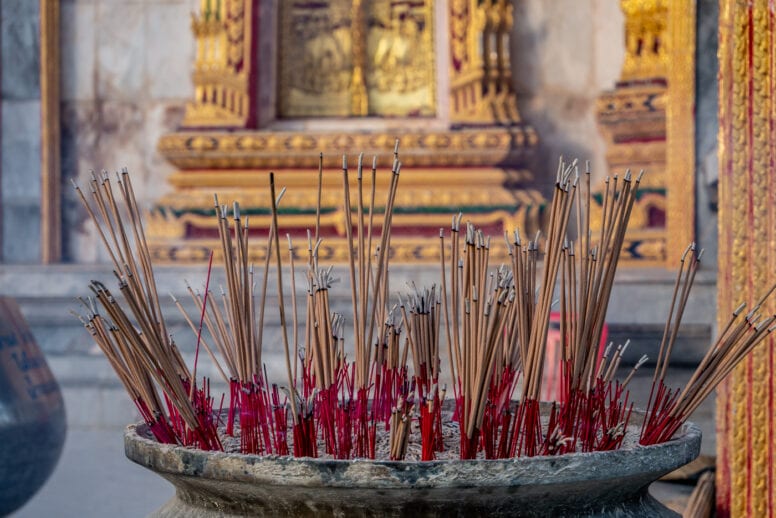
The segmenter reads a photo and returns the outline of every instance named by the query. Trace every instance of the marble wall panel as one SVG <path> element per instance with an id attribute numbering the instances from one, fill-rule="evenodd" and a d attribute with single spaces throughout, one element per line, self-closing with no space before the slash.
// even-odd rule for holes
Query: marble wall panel
<path id="1" fill-rule="evenodd" d="M 19 203 L 39 203 L 41 185 L 40 164 L 40 100 L 20 101 L 11 101 L 3 100 L 2 105 L 2 134 L 0 151 L 2 158 L 2 172 L 0 186 L 4 202 L 11 201 Z"/>
<path id="2" fill-rule="evenodd" d="M 528 74 L 531 87 L 544 89 L 577 92 L 583 92 L 590 89 L 594 49 L 593 40 L 593 0 L 561 0 L 553 2 L 545 2 L 541 0 L 518 1 L 515 16 L 515 26 L 523 42 L 531 45 L 519 45 L 517 52 L 520 66 L 517 70 L 517 75 L 523 77 Z"/>
<path id="3" fill-rule="evenodd" d="M 0 135 L 0 211 L 2 222 L 2 245 L 0 251 L 3 263 L 34 263 L 40 261 L 40 129 L 39 16 L 38 2 L 23 0 L 5 0 L 0 2 L 2 78 L 2 105 L 0 109 L 2 116 L 2 131 Z"/>
<path id="4" fill-rule="evenodd" d="M 146 31 L 144 73 L 147 79 L 148 97 L 155 100 L 188 98 L 193 95 L 193 87 L 191 79 L 191 73 L 194 61 L 194 43 L 190 28 L 191 23 L 190 6 L 180 2 L 154 3 L 147 4 L 144 12 Z M 174 40 L 169 36 L 175 35 Z"/>
<path id="5" fill-rule="evenodd" d="M 62 196 L 63 218 L 63 260 L 70 262 L 94 262 L 98 260 L 98 243 L 95 231 L 70 184 L 73 180 L 83 187 L 87 183 L 91 170 L 98 168 L 99 111 L 95 109 L 96 104 L 92 101 L 68 101 L 61 104 L 61 136 L 63 189 Z"/>
<path id="6" fill-rule="evenodd" d="M 4 201 L 2 211 L 2 233 L 3 237 L 2 252 L 3 262 L 13 264 L 25 263 L 32 264 L 39 262 L 41 255 L 40 241 L 41 237 L 40 228 L 41 218 L 39 202 L 28 203 L 11 201 Z"/>
<path id="7" fill-rule="evenodd" d="M 184 102 L 154 101 L 139 103 L 123 101 L 106 101 L 97 103 L 87 102 L 63 102 L 62 117 L 63 135 L 62 139 L 64 180 L 67 184 L 64 195 L 65 235 L 65 254 L 67 260 L 81 262 L 94 262 L 106 259 L 93 227 L 75 194 L 69 187 L 71 179 L 82 185 L 87 184 L 92 171 L 105 169 L 112 173 L 126 167 L 132 175 L 137 198 L 141 205 L 148 206 L 170 188 L 164 179 L 174 169 L 156 153 L 156 143 L 161 135 L 178 127 L 183 116 Z"/>
<path id="8" fill-rule="evenodd" d="M 61 3 L 60 40 L 61 63 L 60 90 L 61 99 L 65 101 L 76 100 L 89 100 L 95 98 L 96 67 L 96 17 L 97 7 L 95 3 L 69 0 Z"/>
<path id="9" fill-rule="evenodd" d="M 600 91 L 611 89 L 614 85 L 614 81 L 618 78 L 624 61 L 625 53 L 624 16 L 621 9 L 619 1 L 605 0 L 593 0 L 592 16 L 594 28 L 593 32 L 594 42 L 593 64 L 594 72 L 593 80 L 596 89 Z"/>
<path id="10" fill-rule="evenodd" d="M 25 100 L 39 98 L 40 94 L 39 67 L 39 15 L 38 2 L 29 0 L 3 0 L 0 4 L 0 25 L 2 32 L 2 78 L 1 82 L 3 99 Z"/>
<path id="11" fill-rule="evenodd" d="M 99 2 L 97 5 L 96 50 L 97 77 L 96 92 L 97 98 L 105 100 L 136 100 L 145 94 L 146 80 L 144 72 L 144 63 L 146 39 L 144 20 L 145 4 L 118 2 Z"/>
<path id="12" fill-rule="evenodd" d="M 156 144 L 161 135 L 178 127 L 182 118 L 184 105 L 192 95 L 191 69 L 194 57 L 194 41 L 190 29 L 191 14 L 200 6 L 198 0 L 62 0 L 62 175 L 66 186 L 63 198 L 65 260 L 90 263 L 104 261 L 105 257 L 94 228 L 69 187 L 70 178 L 84 184 L 93 170 L 117 171 L 126 166 L 131 171 L 140 204 L 149 205 L 167 188 L 166 177 L 173 169 L 156 153 Z"/>
<path id="13" fill-rule="evenodd" d="M 161 157 L 156 150 L 156 144 L 162 135 L 173 131 L 181 125 L 185 109 L 185 101 L 180 100 L 170 101 L 151 101 L 145 108 L 145 127 L 143 136 L 144 158 L 143 168 L 147 170 L 149 180 L 148 185 L 142 186 L 142 191 L 137 194 L 149 203 L 169 191 L 171 187 L 165 180 L 169 174 L 174 171 L 174 167 Z"/>
<path id="14" fill-rule="evenodd" d="M 591 161 L 595 172 L 602 177 L 605 171 L 605 146 L 596 124 L 596 102 L 602 91 L 613 87 L 620 74 L 624 52 L 624 34 L 623 17 L 617 0 L 561 0 L 550 2 L 539 0 L 515 0 L 512 51 L 512 67 L 521 115 L 536 128 L 540 141 L 536 177 L 539 183 L 553 182 L 559 156 Z"/>
<path id="15" fill-rule="evenodd" d="M 144 151 L 143 140 L 145 112 L 141 106 L 128 101 L 105 101 L 97 104 L 96 113 L 88 109 L 82 113 L 85 133 L 94 135 L 93 147 L 89 150 L 89 141 L 80 142 L 76 139 L 76 150 L 82 144 L 90 160 L 84 158 L 83 162 L 92 161 L 77 170 L 76 181 L 83 186 L 88 182 L 92 169 L 99 171 L 105 170 L 111 175 L 125 167 L 132 172 L 133 178 L 138 185 L 142 186 L 148 184 L 148 172 L 144 166 Z M 102 246 L 96 239 L 91 221 L 87 220 L 79 204 L 76 204 L 79 224 L 77 228 L 80 234 L 71 236 L 71 246 L 67 249 L 73 253 L 78 261 L 101 260 L 107 259 Z"/>
<path id="16" fill-rule="evenodd" d="M 0 149 L 2 175 L 0 175 L 1 181 L 2 202 L 0 206 L 2 217 L 2 260 L 6 263 L 34 263 L 40 261 L 40 222 L 40 100 L 20 101 L 3 101 L 0 108 L 2 115 L 2 135 Z"/>
<path id="17" fill-rule="evenodd" d="M 718 103 L 718 61 L 717 57 L 719 4 L 716 0 L 699 0 L 697 8 L 696 91 L 696 215 L 696 235 L 700 246 L 706 250 L 704 265 L 712 270 L 716 270 L 718 244 L 717 214 L 718 146 L 717 134 L 719 127 L 717 107 Z"/>

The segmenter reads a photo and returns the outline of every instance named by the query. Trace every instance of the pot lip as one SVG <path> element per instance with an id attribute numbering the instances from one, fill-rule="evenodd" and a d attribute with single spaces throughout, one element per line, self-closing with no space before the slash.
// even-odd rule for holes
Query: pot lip
<path id="1" fill-rule="evenodd" d="M 138 429 L 146 426 L 144 422 L 127 425 L 125 429 L 124 436 L 127 442 L 138 443 L 149 446 L 155 449 L 177 452 L 183 452 L 215 458 L 239 458 L 250 462 L 263 461 L 286 460 L 325 465 L 349 465 L 355 463 L 362 463 L 393 467 L 401 467 L 420 464 L 425 466 L 446 465 L 458 463 L 465 464 L 477 464 L 482 463 L 499 464 L 509 464 L 517 462 L 533 462 L 572 459 L 594 456 L 611 456 L 624 453 L 657 451 L 685 443 L 691 443 L 697 438 L 700 442 L 701 432 L 699 426 L 692 422 L 685 422 L 680 429 L 680 435 L 662 443 L 644 446 L 637 443 L 632 447 L 606 451 L 568 453 L 560 455 L 539 455 L 531 457 L 515 457 L 503 459 L 441 459 L 429 461 L 372 459 L 366 458 L 343 459 L 312 457 L 295 457 L 291 455 L 265 454 L 246 454 L 238 452 L 208 451 L 186 446 L 161 443 L 141 435 Z"/>
<path id="2" fill-rule="evenodd" d="M 591 464 L 590 478 L 611 478 L 624 477 L 632 474 L 659 473 L 658 477 L 683 465 L 695 458 L 700 453 L 701 429 L 693 422 L 686 422 L 680 429 L 678 436 L 666 442 L 647 446 L 635 445 L 617 450 L 597 452 L 577 452 L 554 456 L 519 457 L 505 459 L 473 459 L 469 460 L 449 459 L 426 461 L 355 459 L 348 460 L 272 455 L 262 455 L 208 451 L 176 445 L 163 444 L 141 435 L 138 430 L 147 425 L 143 423 L 127 425 L 124 436 L 126 456 L 131 460 L 161 474 L 168 474 L 172 476 L 200 476 L 206 478 L 219 478 L 218 472 L 221 465 L 227 463 L 232 467 L 243 466 L 246 472 L 230 478 L 234 480 L 253 481 L 274 479 L 288 467 L 296 467 L 317 475 L 318 471 L 341 472 L 351 469 L 390 472 L 392 477 L 401 478 L 412 469 L 431 475 L 453 466 L 459 467 L 459 479 L 491 471 L 514 470 L 518 478 L 523 476 L 521 467 L 532 468 L 543 466 L 560 473 L 581 459 L 600 459 L 600 463 Z M 627 458 L 643 459 L 640 470 L 629 472 L 621 468 Z M 663 453 L 657 457 L 661 462 L 644 462 L 647 458 L 656 459 L 653 455 Z"/>

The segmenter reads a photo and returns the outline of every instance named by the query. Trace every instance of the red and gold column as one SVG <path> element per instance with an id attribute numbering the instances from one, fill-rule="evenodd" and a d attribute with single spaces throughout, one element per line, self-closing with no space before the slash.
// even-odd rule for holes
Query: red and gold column
<path id="1" fill-rule="evenodd" d="M 774 3 L 768 0 L 720 0 L 719 62 L 719 239 L 718 322 L 726 321 L 739 300 L 756 300 L 776 279 L 776 104 L 773 99 L 776 80 L 774 26 L 776 22 Z M 774 399 L 774 340 L 770 339 L 756 349 L 719 390 L 717 415 L 718 447 L 718 516 L 746 516 L 771 517 L 776 515 L 776 470 L 773 429 L 776 406 Z M 776 308 L 768 307 L 762 311 L 773 313 Z"/>

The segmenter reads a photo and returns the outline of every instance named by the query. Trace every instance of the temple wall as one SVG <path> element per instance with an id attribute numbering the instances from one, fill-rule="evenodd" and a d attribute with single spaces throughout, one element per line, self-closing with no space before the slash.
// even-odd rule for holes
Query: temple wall
<path id="1" fill-rule="evenodd" d="M 0 5 L 0 17 L 2 21 L 2 76 L 1 86 L 2 105 L 0 111 L 2 115 L 1 142 L 0 152 L 2 173 L 0 185 L 0 193 L 2 224 L 2 261 L 7 262 L 38 262 L 40 257 L 40 190 L 40 108 L 39 42 L 39 11 L 38 2 L 26 0 L 4 0 Z"/>
<path id="2" fill-rule="evenodd" d="M 185 102 L 194 94 L 190 77 L 194 54 L 194 41 L 190 29 L 191 14 L 199 4 L 199 0 L 136 0 L 110 1 L 63 0 L 61 6 L 61 67 L 62 167 L 64 202 L 64 257 L 66 261 L 93 262 L 101 260 L 93 230 L 87 222 L 69 186 L 71 177 L 82 183 L 87 180 L 92 169 L 114 171 L 127 167 L 132 173 L 140 203 L 150 203 L 167 189 L 165 178 L 172 168 L 156 154 L 156 142 L 163 133 L 171 131 L 180 123 Z"/>
<path id="3" fill-rule="evenodd" d="M 190 14 L 198 4 L 197 0 L 90 1 L 86 0 L 62 0 L 62 60 L 62 168 L 64 191 L 64 259 L 69 262 L 89 263 L 102 261 L 93 228 L 85 219 L 69 187 L 69 178 L 84 182 L 92 169 L 113 171 L 126 166 L 132 173 L 140 201 L 150 203 L 169 188 L 164 180 L 173 169 L 156 154 L 157 137 L 177 127 L 183 115 L 183 107 L 192 94 L 190 71 L 194 58 L 194 43 L 190 28 Z M 516 85 L 523 117 L 538 130 L 541 146 L 536 180 L 552 178 L 558 155 L 575 156 L 604 165 L 603 142 L 595 125 L 595 100 L 602 90 L 613 86 L 622 64 L 623 19 L 617 0 L 565 0 L 547 3 L 540 0 L 516 0 L 513 55 Z M 272 42 L 262 41 L 262 55 Z M 25 155 L 35 163 L 37 153 Z M 265 103 L 268 89 L 262 88 Z"/>
<path id="4" fill-rule="evenodd" d="M 602 178 L 606 171 L 604 142 L 596 123 L 596 101 L 604 90 L 612 89 L 620 74 L 624 57 L 624 19 L 618 0 L 563 0 L 548 2 L 541 0 L 518 0 L 515 4 L 515 30 L 512 45 L 512 67 L 520 110 L 524 119 L 535 127 L 540 139 L 537 180 L 553 181 L 559 155 L 582 160 L 590 159 L 597 177 Z"/>

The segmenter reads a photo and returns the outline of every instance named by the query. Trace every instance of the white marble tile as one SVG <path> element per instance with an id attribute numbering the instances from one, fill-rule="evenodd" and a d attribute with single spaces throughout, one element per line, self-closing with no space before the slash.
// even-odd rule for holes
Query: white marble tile
<path id="1" fill-rule="evenodd" d="M 96 147 L 99 136 L 99 104 L 95 101 L 66 101 L 61 104 L 60 116 L 61 120 L 62 177 L 67 180 L 86 176 L 91 169 L 100 168 L 96 161 Z"/>
<path id="2" fill-rule="evenodd" d="M 542 2 L 544 16 L 542 21 L 543 43 L 539 58 L 542 63 L 544 88 L 554 88 L 576 92 L 585 92 L 590 88 L 593 60 L 593 38 L 594 28 L 591 0 L 561 0 L 549 3 Z"/>
<path id="3" fill-rule="evenodd" d="M 2 101 L 1 168 L 0 182 L 3 202 L 28 203 L 39 203 L 41 185 L 40 174 L 40 101 Z"/>
<path id="4" fill-rule="evenodd" d="M 592 0 L 558 0 L 550 3 L 539 0 L 528 0 L 518 4 L 515 10 L 512 47 L 513 73 L 518 91 L 535 93 L 540 90 L 549 89 L 582 93 L 590 90 L 594 63 L 593 44 L 594 22 Z"/>
<path id="5" fill-rule="evenodd" d="M 70 1 L 61 3 L 60 51 L 61 55 L 61 100 L 87 100 L 95 98 L 96 29 L 96 5 L 92 3 Z"/>
<path id="6" fill-rule="evenodd" d="M 593 15 L 595 24 L 593 33 L 594 39 L 594 83 L 597 88 L 602 90 L 614 88 L 615 82 L 619 79 L 625 55 L 625 37 L 624 16 L 618 0 L 594 0 L 594 6 Z"/>
<path id="7" fill-rule="evenodd" d="M 156 148 L 159 139 L 162 135 L 172 132 L 179 127 L 183 117 L 185 106 L 185 101 L 174 103 L 168 101 L 155 101 L 146 106 L 146 117 L 144 135 L 144 166 L 153 182 L 153 187 L 145 198 L 149 204 L 171 190 L 171 188 L 166 179 L 176 168 L 168 163 L 159 153 Z"/>
<path id="8" fill-rule="evenodd" d="M 1 82 L 3 99 L 28 100 L 40 97 L 39 66 L 39 17 L 38 2 L 29 0 L 3 0 L 0 4 L 0 25 L 2 32 L 2 38 L 0 42 L 2 46 L 2 75 Z"/>
<path id="9" fill-rule="evenodd" d="M 97 4 L 97 97 L 106 100 L 135 100 L 146 95 L 146 88 L 144 70 L 145 47 L 146 43 L 144 20 L 145 5 L 138 3 L 111 3 L 102 1 Z"/>
<path id="10" fill-rule="evenodd" d="M 184 3 L 156 3 L 146 5 L 145 14 L 146 35 L 145 52 L 145 70 L 150 96 L 155 99 L 190 99 L 193 95 L 193 86 L 191 76 L 195 55 L 195 43 L 191 28 L 191 8 Z"/>
<path id="11" fill-rule="evenodd" d="M 2 208 L 2 234 L 3 238 L 2 249 L 2 262 L 7 263 L 40 263 L 41 252 L 40 241 L 40 227 L 41 223 L 40 204 L 39 200 L 29 203 L 20 203 L 13 201 L 4 201 Z"/>
<path id="12" fill-rule="evenodd" d="M 145 170 L 143 158 L 144 154 L 145 106 L 137 103 L 126 101 L 106 101 L 100 106 L 99 137 L 96 148 L 95 168 L 104 169 L 110 172 L 120 171 L 124 166 L 141 178 L 141 182 L 145 182 L 147 174 Z"/>
<path id="13" fill-rule="evenodd" d="M 97 167 L 95 159 L 95 148 L 98 136 L 97 127 L 98 114 L 96 102 L 64 102 L 61 109 L 62 131 L 61 143 L 62 153 L 62 170 L 63 184 L 68 185 L 72 179 L 83 188 L 87 185 L 89 171 Z M 92 263 L 97 260 L 96 243 L 97 237 L 73 189 L 64 187 L 62 199 L 63 229 L 63 256 L 65 260 Z"/>

